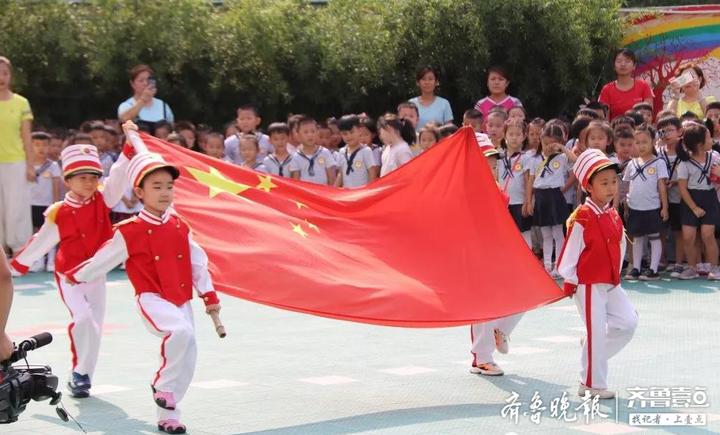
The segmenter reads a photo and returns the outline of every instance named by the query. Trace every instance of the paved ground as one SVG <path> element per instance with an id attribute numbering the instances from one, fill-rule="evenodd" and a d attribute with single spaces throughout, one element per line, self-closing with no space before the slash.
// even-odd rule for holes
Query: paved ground
<path id="1" fill-rule="evenodd" d="M 631 433 L 720 433 L 720 285 L 706 282 L 661 281 L 653 284 L 631 283 L 625 285 L 640 314 L 640 325 L 632 343 L 611 362 L 611 385 L 621 393 L 618 402 L 599 407 L 607 417 L 597 417 L 586 424 L 575 395 L 582 324 L 570 300 L 526 314 L 511 339 L 510 354 L 497 359 L 507 373 L 505 377 L 487 378 L 469 374 L 469 328 L 430 330 L 401 329 L 354 324 L 281 311 L 225 296 L 223 315 L 230 336 L 221 341 L 215 335 L 210 322 L 196 304 L 196 320 L 199 349 L 198 370 L 184 403 L 184 420 L 191 434 L 335 434 L 358 433 L 391 434 Z M 148 384 L 156 368 L 159 341 L 145 330 L 135 312 L 131 288 L 123 273 L 115 272 L 110 276 L 106 330 L 92 398 L 83 400 L 64 399 L 65 406 L 90 434 L 131 434 L 155 432 L 155 411 Z M 69 367 L 68 339 L 65 330 L 68 317 L 48 274 L 36 274 L 16 280 L 17 294 L 9 329 L 16 340 L 44 330 L 54 333 L 55 343 L 32 354 L 30 363 L 49 363 L 65 384 Z M 694 409 L 659 407 L 663 403 L 630 404 L 628 388 L 635 387 L 662 393 L 661 387 L 704 387 L 710 407 Z M 31 403 L 18 423 L 0 428 L 1 434 L 71 434 L 80 432 L 74 424 L 61 422 L 47 403 Z M 628 425 L 629 412 L 689 412 L 706 414 L 707 425 L 694 427 L 632 427 Z M 550 402 L 561 397 L 565 391 L 569 394 L 568 422 L 551 415 Z M 514 391 L 522 404 L 518 424 L 501 412 Z M 538 425 L 531 420 L 530 402 L 536 391 L 546 408 Z M 680 399 L 678 390 L 672 390 L 674 399 Z M 702 402 L 703 392 L 696 392 L 696 398 Z"/>

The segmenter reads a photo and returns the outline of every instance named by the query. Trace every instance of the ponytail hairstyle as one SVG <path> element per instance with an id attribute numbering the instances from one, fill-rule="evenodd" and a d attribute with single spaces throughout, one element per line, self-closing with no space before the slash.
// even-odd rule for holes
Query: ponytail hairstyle
<path id="1" fill-rule="evenodd" d="M 405 120 L 400 118 L 396 115 L 391 113 L 387 113 L 377 120 L 377 129 L 389 128 L 395 130 L 402 139 L 409 144 L 413 144 L 416 139 L 416 134 L 411 122 Z"/>
<path id="2" fill-rule="evenodd" d="M 564 145 L 565 139 L 565 132 L 561 125 L 557 123 L 552 123 L 548 122 L 545 126 L 542 131 L 541 136 L 541 140 L 538 148 L 536 152 L 536 156 L 540 156 L 542 152 L 542 138 L 545 137 L 553 139 L 559 143 Z"/>
<path id="3" fill-rule="evenodd" d="M 678 156 L 685 160 L 689 160 L 692 154 L 696 154 L 701 148 L 704 143 L 705 143 L 706 135 L 709 131 L 707 127 L 697 122 L 686 122 L 683 127 L 683 132 L 682 143 L 684 147 L 681 154 L 681 149 L 677 149 Z"/>

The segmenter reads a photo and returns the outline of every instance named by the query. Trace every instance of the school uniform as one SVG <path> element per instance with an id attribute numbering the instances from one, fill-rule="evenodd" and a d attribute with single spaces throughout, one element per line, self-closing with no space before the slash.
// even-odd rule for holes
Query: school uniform
<path id="1" fill-rule="evenodd" d="M 193 286 L 207 305 L 219 303 L 208 269 L 208 259 L 203 249 L 193 241 L 188 225 L 168 208 L 160 218 L 143 209 L 138 215 L 119 224 L 111 239 L 90 259 L 68 271 L 67 279 L 74 283 L 91 281 L 103 276 L 118 264 L 126 261 L 127 275 L 135 290 L 137 307 L 147 329 L 153 334 L 162 338 L 160 354 L 161 363 L 151 382 L 156 402 L 159 394 L 172 394 L 175 409 L 157 408 L 160 421 L 179 420 L 180 410 L 176 404 L 182 400 L 191 382 L 195 368 L 197 352 L 191 303 Z M 129 174 L 134 186 L 138 186 L 144 175 L 159 167 L 169 167 L 163 160 L 150 154 L 138 154 L 131 163 Z M 137 167 L 132 166 L 138 160 Z"/>
<path id="2" fill-rule="evenodd" d="M 48 159 L 40 165 L 34 165 L 36 177 L 36 181 L 31 184 L 31 195 L 30 193 L 32 221 L 34 228 L 40 228 L 44 222 L 44 211 L 55 202 L 53 196 L 53 189 L 54 179 L 61 179 L 61 170 L 57 162 Z"/>
<path id="3" fill-rule="evenodd" d="M 681 197 L 678 185 L 676 184 L 667 189 L 668 201 L 668 212 L 669 216 L 668 223 L 672 231 L 681 231 L 682 198 Z M 661 148 L 658 154 L 664 161 L 668 175 L 668 181 L 678 181 L 678 168 L 680 160 L 676 154 L 672 155 L 668 154 L 666 150 Z"/>
<path id="4" fill-rule="evenodd" d="M 338 158 L 338 169 L 342 175 L 342 187 L 349 188 L 361 187 L 367 185 L 369 181 L 369 177 L 368 172 L 370 168 L 379 166 L 377 161 L 376 161 L 372 151 L 369 147 L 361 145 L 352 152 L 350 152 L 347 146 L 340 150 Z"/>
<path id="5" fill-rule="evenodd" d="M 668 179 L 667 168 L 662 158 L 656 157 L 644 162 L 638 158 L 633 159 L 626 167 L 623 177 L 624 181 L 629 182 L 629 190 L 626 197 L 629 211 L 627 223 L 627 231 L 632 236 L 643 236 L 653 234 L 659 234 L 663 225 L 660 213 L 662 204 L 658 187 L 658 181 Z"/>
<path id="6" fill-rule="evenodd" d="M 533 188 L 535 197 L 534 212 L 533 218 L 535 225 L 542 227 L 547 226 L 561 225 L 564 224 L 569 212 L 566 201 L 561 190 L 566 181 L 566 176 L 569 166 L 567 156 L 562 153 L 556 153 L 545 157 L 542 161 L 538 160 L 534 160 L 530 168 L 531 172 L 535 176 L 533 184 Z"/>
<path id="7" fill-rule="evenodd" d="M 621 269 L 626 247 L 626 240 L 621 219 L 610 203 L 601 208 L 589 198 L 574 213 L 569 220 L 567 237 L 562 249 L 558 263 L 558 271 L 563 276 L 565 294 L 574 297 L 578 311 L 586 326 L 587 337 L 584 343 L 581 358 L 581 392 L 585 388 L 595 390 L 608 390 L 608 359 L 618 353 L 631 339 L 637 326 L 638 316 L 621 285 Z M 587 189 L 590 177 L 597 171 L 613 164 L 597 150 L 587 150 L 580 155 L 573 169 L 583 189 Z"/>
<path id="8" fill-rule="evenodd" d="M 532 226 L 532 216 L 522 216 L 522 207 L 525 200 L 525 174 L 529 169 L 530 164 L 528 155 L 521 152 L 517 152 L 509 156 L 506 150 L 505 152 L 501 153 L 497 165 L 497 180 L 502 191 L 509 197 L 509 204 L 508 209 L 516 225 L 521 232 L 525 232 L 530 230 Z"/>
<path id="9" fill-rule="evenodd" d="M 687 185 L 688 191 L 694 202 L 705 211 L 705 215 L 698 219 L 684 201 L 682 202 L 681 221 L 682 225 L 692 226 L 697 227 L 701 225 L 718 225 L 720 218 L 720 205 L 714 187 L 711 183 L 710 176 L 710 172 L 713 164 L 717 164 L 718 160 L 710 150 L 706 154 L 705 162 L 701 163 L 691 157 L 689 160 L 680 162 L 678 166 L 678 179 L 682 179 L 687 180 Z"/>
<path id="10" fill-rule="evenodd" d="M 411 160 L 412 160 L 413 156 L 408 144 L 404 141 L 402 142 L 385 146 L 382 151 L 381 160 L 381 166 L 380 177 L 384 176 L 394 171 Z"/>
<path id="11" fill-rule="evenodd" d="M 224 143 L 225 157 L 229 159 L 232 162 L 239 165 L 243 163 L 242 158 L 239 152 L 240 134 L 234 134 L 225 139 Z M 273 147 L 269 140 L 269 136 L 260 132 L 251 133 L 249 134 L 254 134 L 258 143 L 258 155 L 263 158 L 273 152 Z"/>
<path id="12" fill-rule="evenodd" d="M 262 162 L 266 169 L 266 172 L 273 175 L 285 177 L 289 177 L 290 175 L 289 165 L 292 160 L 292 154 L 288 154 L 282 161 L 273 153 L 265 157 Z"/>
<path id="13" fill-rule="evenodd" d="M 113 166 L 101 192 L 97 190 L 91 197 L 81 200 L 70 191 L 65 195 L 65 199 L 50 206 L 45 212 L 45 223 L 11 262 L 12 268 L 21 273 L 27 273 L 29 267 L 59 243 L 55 260 L 55 276 L 62 300 L 73 318 L 68 328 L 72 357 L 72 372 L 81 375 L 86 375 L 92 380 L 97 361 L 105 312 L 106 288 L 104 275 L 73 288 L 60 276 L 93 256 L 113 234 L 109 215 L 110 209 L 121 199 L 126 187 L 125 171 L 128 161 L 125 155 L 121 155 Z M 93 172 L 102 175 L 102 167 L 95 147 L 91 145 L 70 145 L 62 151 L 63 171 L 65 177 L 79 173 Z"/>
<path id="14" fill-rule="evenodd" d="M 252 169 L 256 171 L 266 173 L 268 172 L 267 168 L 263 165 L 263 160 L 259 160 L 250 165 L 247 165 L 244 163 L 240 165 L 242 167 Z"/>
<path id="15" fill-rule="evenodd" d="M 300 179 L 308 182 L 328 185 L 327 169 L 336 167 L 335 159 L 330 151 L 323 147 L 318 146 L 315 151 L 310 155 L 306 154 L 303 150 L 297 152 L 293 154 L 292 159 L 289 165 L 290 172 L 300 172 Z"/>

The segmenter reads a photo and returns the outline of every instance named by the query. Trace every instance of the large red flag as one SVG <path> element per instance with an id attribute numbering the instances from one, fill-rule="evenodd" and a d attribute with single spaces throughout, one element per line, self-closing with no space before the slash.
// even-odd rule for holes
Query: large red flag
<path id="1" fill-rule="evenodd" d="M 351 321 L 406 327 L 441 327 L 468 324 L 522 312 L 563 298 L 562 290 L 550 279 L 526 245 L 510 217 L 504 201 L 479 150 L 472 130 L 465 127 L 396 171 L 359 190 L 337 189 L 263 174 L 178 147 L 147 135 L 141 135 L 151 152 L 156 152 L 181 169 L 181 176 L 176 183 L 175 208 L 193 228 L 195 240 L 208 252 L 210 268 L 217 289 L 229 295 L 280 308 Z"/>

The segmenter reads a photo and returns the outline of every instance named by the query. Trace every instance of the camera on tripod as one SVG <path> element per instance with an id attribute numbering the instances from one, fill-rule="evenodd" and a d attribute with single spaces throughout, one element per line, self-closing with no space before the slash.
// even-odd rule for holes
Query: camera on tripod
<path id="1" fill-rule="evenodd" d="M 50 399 L 50 406 L 56 406 L 61 400 L 62 394 L 57 392 L 58 380 L 57 376 L 53 375 L 50 366 L 31 366 L 27 364 L 14 366 L 13 364 L 26 358 L 28 352 L 48 344 L 52 342 L 52 335 L 46 332 L 34 336 L 22 342 L 16 346 L 15 350 L 9 359 L 0 362 L 0 424 L 7 423 L 12 423 L 18 420 L 18 416 L 24 411 L 30 400 L 41 401 Z M 65 422 L 68 418 L 67 413 L 58 406 L 56 410 L 59 417 Z"/>

